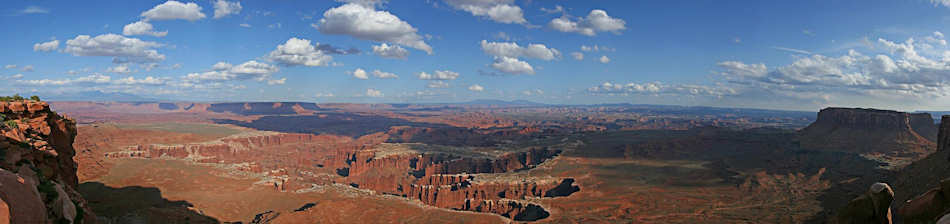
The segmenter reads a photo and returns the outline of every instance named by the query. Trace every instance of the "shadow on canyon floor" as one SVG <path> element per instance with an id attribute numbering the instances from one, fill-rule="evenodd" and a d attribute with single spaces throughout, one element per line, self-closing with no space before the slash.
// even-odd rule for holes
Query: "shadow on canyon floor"
<path id="1" fill-rule="evenodd" d="M 119 188 L 114 188 L 99 182 L 86 182 L 79 185 L 79 191 L 85 198 L 93 210 L 99 217 L 100 223 L 220 223 L 216 219 L 206 216 L 199 211 L 192 208 L 192 204 L 186 201 L 171 201 L 162 197 L 161 191 L 157 188 L 149 187 L 132 186 Z"/>

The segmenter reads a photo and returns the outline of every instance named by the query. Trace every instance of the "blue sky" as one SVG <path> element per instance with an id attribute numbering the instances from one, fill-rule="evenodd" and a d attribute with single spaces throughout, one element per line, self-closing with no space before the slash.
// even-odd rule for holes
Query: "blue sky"
<path id="1" fill-rule="evenodd" d="M 157 99 L 191 101 L 284 101 L 392 103 L 458 102 L 476 99 L 528 100 L 558 104 L 637 103 L 813 110 L 828 106 L 871 107 L 904 110 L 950 110 L 950 50 L 943 35 L 950 21 L 950 3 L 936 0 L 882 1 L 573 1 L 464 0 L 394 1 L 367 0 L 317 1 L 79 1 L 16 0 L 0 9 L 0 28 L 8 32 L 0 37 L 4 53 L 0 54 L 0 94 L 65 95 L 83 91 L 125 92 Z"/>

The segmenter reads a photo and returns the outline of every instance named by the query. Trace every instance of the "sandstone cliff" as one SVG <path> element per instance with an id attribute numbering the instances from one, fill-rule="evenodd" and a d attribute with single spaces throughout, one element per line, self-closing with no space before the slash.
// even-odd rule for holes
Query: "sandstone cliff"
<path id="1" fill-rule="evenodd" d="M 944 115 L 939 126 L 938 151 L 910 165 L 899 171 L 894 179 L 894 188 L 896 195 L 895 207 L 898 208 L 897 218 L 905 221 L 917 221 L 932 222 L 940 218 L 937 214 L 947 214 L 950 207 L 950 174 L 950 142 L 950 115 Z"/>
<path id="2" fill-rule="evenodd" d="M 74 121 L 51 111 L 47 103 L 32 101 L 17 101 L 13 102 L 0 102 L 0 118 L 3 122 L 0 126 L 0 223 L 95 223 L 95 216 L 87 206 L 85 201 L 77 191 L 78 181 L 76 174 L 76 164 L 72 158 L 75 154 L 72 144 L 77 133 Z"/>
<path id="3" fill-rule="evenodd" d="M 934 151 L 934 142 L 936 138 L 936 126 L 930 115 L 925 113 L 915 114 L 884 110 L 853 108 L 827 108 L 820 111 L 816 121 L 807 127 L 801 130 L 800 142 L 802 147 L 806 149 L 841 151 L 863 154 L 868 153 L 877 153 L 900 157 L 921 157 Z"/>

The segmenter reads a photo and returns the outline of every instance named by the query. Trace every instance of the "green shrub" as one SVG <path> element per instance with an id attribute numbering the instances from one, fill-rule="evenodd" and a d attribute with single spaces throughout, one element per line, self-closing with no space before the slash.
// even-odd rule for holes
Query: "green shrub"
<path id="1" fill-rule="evenodd" d="M 14 96 L 12 96 L 13 100 L 16 101 L 22 101 L 26 99 L 18 94 L 14 94 Z"/>
<path id="2" fill-rule="evenodd" d="M 18 128 L 18 127 L 17 123 L 13 120 L 6 120 L 8 121 L 4 121 L 5 126 L 11 128 L 15 129 Z"/>
<path id="3" fill-rule="evenodd" d="M 41 100 L 38 96 L 34 95 L 30 97 L 30 100 L 35 101 L 41 101 Z"/>

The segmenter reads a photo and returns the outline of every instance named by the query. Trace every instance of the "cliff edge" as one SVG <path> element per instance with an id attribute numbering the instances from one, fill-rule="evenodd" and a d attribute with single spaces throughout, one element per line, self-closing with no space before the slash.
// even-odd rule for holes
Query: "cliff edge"
<path id="1" fill-rule="evenodd" d="M 0 223 L 96 223 L 96 217 L 77 190 L 78 182 L 76 174 L 77 166 L 73 159 L 75 151 L 72 145 L 77 133 L 75 122 L 52 111 L 46 102 L 23 100 L 8 102 L 0 102 L 0 166 Z"/>

